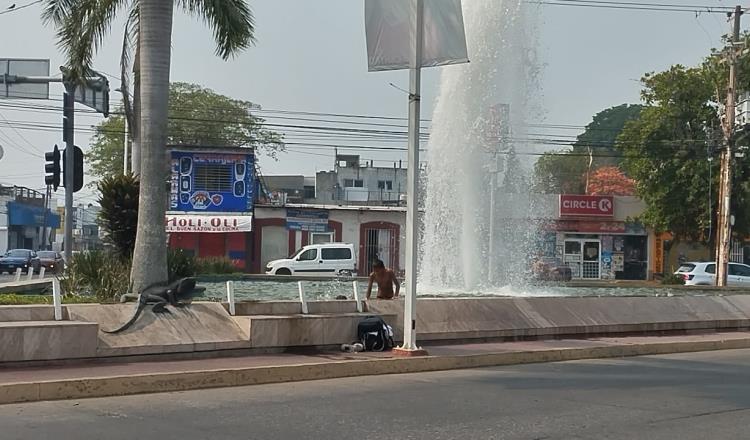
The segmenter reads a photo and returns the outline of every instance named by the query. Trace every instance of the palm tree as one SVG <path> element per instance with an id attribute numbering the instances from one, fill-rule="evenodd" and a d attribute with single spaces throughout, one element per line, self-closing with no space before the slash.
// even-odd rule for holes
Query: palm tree
<path id="1" fill-rule="evenodd" d="M 173 2 L 161 0 L 46 0 L 44 19 L 56 26 L 60 45 L 66 53 L 68 70 L 72 80 L 82 82 L 91 70 L 92 58 L 110 29 L 113 20 L 121 9 L 130 7 L 123 47 L 135 43 L 136 85 L 135 107 L 138 112 L 137 130 L 141 151 L 140 195 L 137 236 L 133 256 L 131 283 L 136 293 L 151 284 L 165 282 L 168 276 L 167 269 L 166 235 L 164 221 L 167 203 L 164 176 L 167 165 L 164 147 L 166 143 L 173 11 L 176 5 L 188 13 L 203 18 L 212 29 L 217 45 L 217 54 L 227 59 L 254 42 L 254 26 L 252 14 L 245 0 L 177 0 Z M 130 52 L 123 49 L 123 62 Z"/>

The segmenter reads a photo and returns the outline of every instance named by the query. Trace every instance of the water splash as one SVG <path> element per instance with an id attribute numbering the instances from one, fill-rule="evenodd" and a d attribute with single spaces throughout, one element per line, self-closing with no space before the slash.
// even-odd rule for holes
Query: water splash
<path id="1" fill-rule="evenodd" d="M 443 288 L 480 291 L 517 282 L 526 271 L 527 259 L 533 251 L 537 228 L 532 211 L 537 207 L 534 198 L 530 197 L 528 176 L 533 156 L 522 155 L 533 147 L 521 141 L 527 121 L 539 110 L 538 75 L 540 71 L 536 56 L 537 27 L 531 5 L 521 0 L 470 0 L 463 3 L 470 63 L 442 68 L 440 90 L 432 120 L 429 144 L 420 277 L 420 284 L 430 290 Z"/>

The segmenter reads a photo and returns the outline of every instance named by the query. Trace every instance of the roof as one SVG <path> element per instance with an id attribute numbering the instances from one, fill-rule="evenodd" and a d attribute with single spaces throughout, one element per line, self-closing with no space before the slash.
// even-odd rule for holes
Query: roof
<path id="1" fill-rule="evenodd" d="M 288 203 L 283 206 L 265 205 L 256 204 L 256 208 L 282 209 L 289 208 L 312 209 L 332 210 L 355 211 L 367 211 L 390 212 L 406 212 L 406 207 L 382 206 L 369 206 L 347 205 L 308 204 L 302 203 Z"/>

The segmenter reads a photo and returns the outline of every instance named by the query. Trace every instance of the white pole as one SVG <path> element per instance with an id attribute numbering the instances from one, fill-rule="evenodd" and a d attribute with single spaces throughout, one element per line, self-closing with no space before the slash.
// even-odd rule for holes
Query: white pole
<path id="1" fill-rule="evenodd" d="M 27 281 L 32 281 L 34 272 L 33 266 L 31 266 L 28 268 L 27 275 Z"/>
<path id="2" fill-rule="evenodd" d="M 128 121 L 126 115 L 124 118 L 124 146 L 123 169 L 123 174 L 128 174 L 128 161 L 129 163 L 128 156 Z"/>
<path id="3" fill-rule="evenodd" d="M 22 269 L 20 268 L 21 267 L 17 268 L 15 276 L 15 282 L 20 282 L 21 277 L 22 273 Z"/>
<path id="4" fill-rule="evenodd" d="M 60 287 L 60 283 L 57 278 L 53 278 L 52 282 L 53 290 L 53 298 L 54 316 L 55 320 L 59 321 L 62 320 L 61 296 Z"/>
<path id="5" fill-rule="evenodd" d="M 304 314 L 308 314 L 308 308 L 304 293 L 304 290 L 302 281 L 298 281 L 298 289 L 302 312 Z"/>
<path id="6" fill-rule="evenodd" d="M 354 297 L 356 304 L 358 314 L 363 312 L 363 305 L 359 294 L 358 283 L 357 281 L 353 281 L 353 289 Z"/>
<path id="7" fill-rule="evenodd" d="M 46 268 L 43 266 L 40 268 L 39 279 L 43 279 L 45 275 Z"/>
<path id="8" fill-rule="evenodd" d="M 406 230 L 406 290 L 404 316 L 404 340 L 402 348 L 406 350 L 418 350 L 416 343 L 416 303 L 418 240 L 417 228 L 418 216 L 419 166 L 420 128 L 421 72 L 423 29 L 423 20 L 424 0 L 416 0 L 416 8 L 414 52 L 414 57 L 410 71 L 409 106 L 407 166 L 407 207 Z"/>
<path id="9" fill-rule="evenodd" d="M 236 313 L 235 306 L 234 283 L 232 280 L 226 282 L 227 297 L 227 301 L 229 306 L 229 312 L 233 317 Z"/>

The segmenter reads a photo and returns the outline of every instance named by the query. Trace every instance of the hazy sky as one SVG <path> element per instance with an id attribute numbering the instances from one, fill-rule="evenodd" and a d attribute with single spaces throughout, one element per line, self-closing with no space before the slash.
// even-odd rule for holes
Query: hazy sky
<path id="1" fill-rule="evenodd" d="M 251 2 L 257 21 L 257 45 L 233 60 L 224 62 L 214 56 L 211 34 L 199 22 L 176 12 L 173 36 L 172 80 L 194 82 L 224 94 L 258 103 L 265 109 L 405 117 L 407 113 L 407 99 L 404 93 L 390 86 L 390 82 L 404 88 L 408 87 L 408 72 L 367 73 L 362 0 L 255 0 Z M 611 106 L 639 101 L 639 78 L 646 72 L 663 69 L 674 63 L 697 64 L 710 48 L 720 44 L 720 37 L 729 28 L 724 15 L 644 11 L 626 11 L 562 6 L 534 5 L 540 16 L 539 49 L 544 66 L 541 96 L 544 112 L 537 123 L 586 125 L 594 113 Z M 10 110 L 4 100 L 0 105 L 0 144 L 5 148 L 5 157 L 0 160 L 0 182 L 43 188 L 43 160 L 39 155 L 61 140 L 60 133 L 8 127 L 7 121 L 32 123 L 61 124 L 61 116 L 57 113 Z M 0 15 L 0 58 L 51 58 L 54 73 L 63 60 L 56 46 L 53 30 L 41 24 L 39 4 L 21 11 Z M 305 150 L 295 147 L 276 161 L 261 157 L 261 167 L 265 174 L 312 174 L 317 170 L 331 168 L 333 150 Z M 117 76 L 123 23 L 117 23 L 96 59 L 95 68 Z M 428 69 L 423 76 L 423 116 L 429 118 L 438 86 L 439 69 Z M 405 159 L 405 153 L 360 152 L 363 157 L 381 160 Z M 100 120 L 98 116 L 79 115 L 76 126 L 85 129 Z M 681 0 L 679 4 L 732 6 L 719 0 Z M 51 96 L 59 102 L 47 103 L 60 106 L 62 87 L 57 84 L 51 86 Z M 77 144 L 86 150 L 88 141 L 86 133 L 77 133 Z M 0 11 L 14 2 L 25 4 L 24 0 L 0 0 Z M 93 201 L 93 195 L 84 191 L 79 200 L 85 203 Z M 120 85 L 118 80 L 110 78 L 112 90 Z M 272 123 L 290 123 L 278 119 Z"/>

